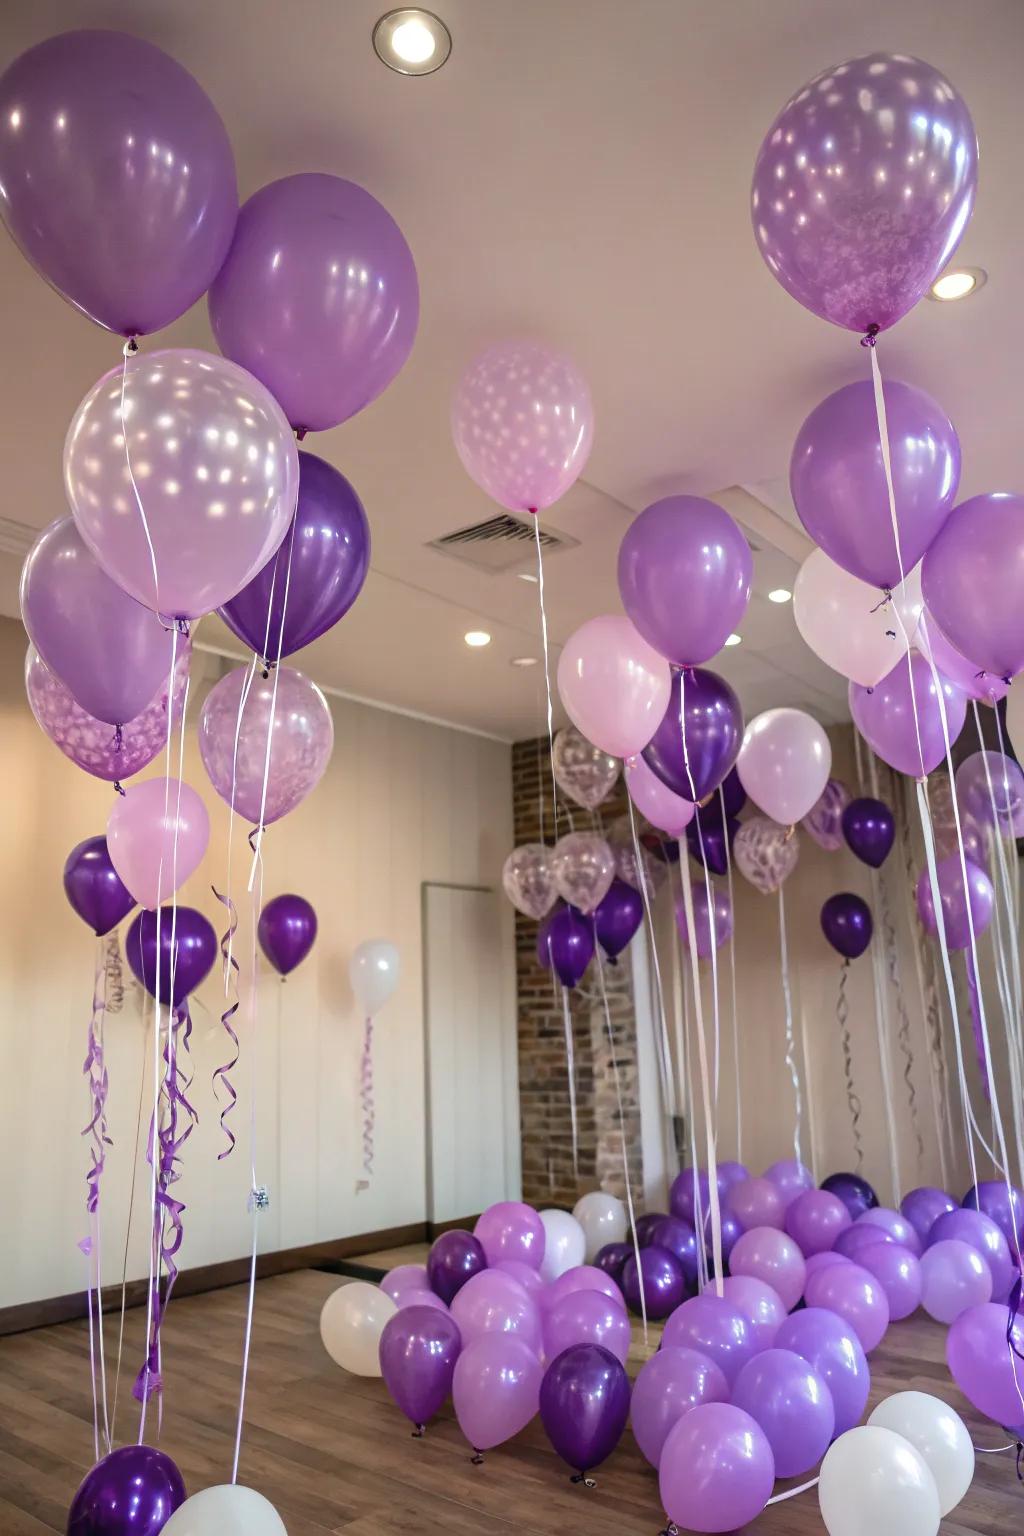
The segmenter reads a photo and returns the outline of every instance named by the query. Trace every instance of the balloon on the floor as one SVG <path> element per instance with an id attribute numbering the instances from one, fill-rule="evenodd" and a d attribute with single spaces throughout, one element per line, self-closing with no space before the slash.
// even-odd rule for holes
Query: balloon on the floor
<path id="1" fill-rule="evenodd" d="M 456 1362 L 452 1388 L 453 1406 L 461 1431 L 475 1452 L 480 1453 L 500 1444 L 518 1434 L 537 1413 L 543 1368 L 534 1351 L 520 1339 L 500 1333 L 486 1333 L 464 1347 Z"/>
<path id="2" fill-rule="evenodd" d="M 211 1486 L 185 1500 L 163 1529 L 162 1536 L 287 1536 L 285 1524 L 271 1502 L 254 1489 L 238 1484 Z"/>
<path id="3" fill-rule="evenodd" d="M 885 1398 L 871 1413 L 867 1424 L 889 1429 L 909 1442 L 923 1459 L 934 1477 L 939 1495 L 941 1516 L 945 1517 L 959 1505 L 971 1485 L 975 1468 L 975 1450 L 970 1434 L 960 1416 L 939 1397 L 919 1391 L 904 1391 Z"/>
<path id="4" fill-rule="evenodd" d="M 936 1481 L 927 1463 L 910 1442 L 892 1430 L 878 1425 L 854 1427 L 835 1441 L 822 1461 L 818 1489 L 819 1505 L 828 1536 L 861 1536 L 868 1530 L 875 1536 L 937 1536 L 941 1508 Z"/>
<path id="5" fill-rule="evenodd" d="M 662 1347 L 641 1368 L 632 1391 L 630 1419 L 634 1437 L 643 1456 L 657 1470 L 665 1441 L 674 1424 L 694 1407 L 706 1402 L 725 1402 L 729 1400 L 729 1386 L 719 1366 L 695 1350 L 683 1347 Z"/>
<path id="6" fill-rule="evenodd" d="M 456 1362 L 463 1343 L 460 1329 L 454 1317 L 420 1306 L 409 1306 L 401 1309 L 385 1323 L 379 1342 L 380 1373 L 388 1392 L 406 1417 L 420 1430 L 435 1416 L 449 1396 Z"/>
<path id="7" fill-rule="evenodd" d="M 776 1477 L 799 1477 L 815 1468 L 831 1442 L 835 1426 L 835 1410 L 828 1387 L 809 1362 L 795 1352 L 773 1348 L 759 1353 L 742 1368 L 733 1385 L 731 1402 L 750 1415 L 767 1437 L 774 1459 Z"/>
<path id="8" fill-rule="evenodd" d="M 67 1536 L 160 1536 L 170 1517 L 186 1499 L 186 1488 L 180 1472 L 169 1456 L 153 1447 L 142 1444 L 122 1447 L 105 1456 L 89 1471 L 76 1492 L 68 1514 Z"/>
<path id="9" fill-rule="evenodd" d="M 608 1458 L 620 1439 L 628 1417 L 630 1401 L 630 1384 L 623 1365 L 610 1350 L 592 1343 L 572 1345 L 551 1361 L 544 1374 L 539 1393 L 540 1415 L 546 1432 L 557 1453 L 575 1470 L 574 1482 Z"/>
<path id="10" fill-rule="evenodd" d="M 771 1446 L 761 1427 L 745 1412 L 734 1404 L 711 1402 L 697 1405 L 674 1425 L 665 1440 L 660 1461 L 659 1486 L 662 1503 L 670 1520 L 685 1530 L 708 1532 L 728 1532 L 746 1525 L 763 1510 L 774 1486 L 775 1469 Z"/>
<path id="11" fill-rule="evenodd" d="M 381 1376 L 379 1353 L 380 1338 L 387 1323 L 398 1312 L 395 1303 L 381 1288 L 364 1281 L 354 1281 L 341 1286 L 327 1298 L 320 1315 L 320 1335 L 326 1351 L 337 1364 L 350 1373 L 368 1377 Z"/>
<path id="12" fill-rule="evenodd" d="M 461 1229 L 454 1229 L 441 1234 L 432 1244 L 427 1261 L 427 1271 L 431 1287 L 448 1305 L 467 1280 L 487 1268 L 487 1260 L 481 1243 L 474 1235 Z"/>
<path id="13" fill-rule="evenodd" d="M 607 1244 L 624 1242 L 627 1229 L 627 1217 L 624 1204 L 619 1198 L 602 1190 L 596 1190 L 583 1195 L 575 1205 L 572 1214 L 583 1230 L 586 1242 L 585 1253 L 585 1262 L 591 1264 L 598 1252 Z"/>

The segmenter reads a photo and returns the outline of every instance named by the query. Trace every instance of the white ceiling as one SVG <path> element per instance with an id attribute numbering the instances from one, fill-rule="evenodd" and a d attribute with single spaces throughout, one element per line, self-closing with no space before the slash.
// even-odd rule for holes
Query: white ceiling
<path id="1" fill-rule="evenodd" d="M 883 370 L 928 388 L 954 417 L 964 447 L 964 491 L 1019 487 L 1024 315 L 1018 292 L 1024 221 L 1019 145 L 1024 3 L 1009 0 L 629 0 L 431 0 L 453 32 L 452 59 L 434 77 L 402 78 L 376 61 L 369 36 L 385 0 L 7 0 L 0 17 L 0 63 L 53 32 L 86 25 L 124 27 L 177 55 L 214 98 L 234 142 L 243 196 L 272 178 L 308 168 L 333 172 L 365 184 L 396 216 L 416 255 L 422 290 L 422 325 L 410 363 L 388 393 L 350 423 L 306 442 L 348 474 L 364 499 L 373 531 L 372 571 L 356 608 L 299 663 L 326 686 L 512 739 L 541 730 L 542 669 L 513 669 L 512 656 L 540 654 L 536 587 L 511 574 L 488 576 L 426 548 L 428 541 L 496 510 L 466 477 L 451 445 L 447 407 L 461 367 L 484 344 L 510 334 L 537 334 L 573 353 L 592 384 L 598 427 L 586 478 L 545 520 L 580 543 L 547 562 L 549 625 L 556 645 L 589 615 L 618 608 L 614 552 L 629 517 L 657 496 L 680 490 L 720 496 L 760 545 L 743 644 L 719 659 L 749 714 L 775 703 L 803 704 L 828 723 L 845 715 L 845 686 L 806 650 L 789 610 L 765 602 L 769 587 L 789 584 L 807 546 L 784 487 L 790 445 L 805 415 L 823 395 L 867 369 L 856 338 L 810 316 L 778 287 L 758 257 L 747 218 L 750 172 L 762 134 L 791 91 L 826 65 L 876 48 L 920 54 L 947 73 L 971 105 L 982 146 L 980 198 L 957 260 L 988 269 L 988 287 L 960 305 L 921 304 L 879 348 Z M 66 424 L 83 393 L 118 356 L 118 343 L 61 303 L 6 240 L 0 239 L 0 286 L 5 342 L 0 388 L 5 496 L 0 521 L 0 607 L 14 613 L 19 532 L 2 521 L 39 528 L 63 510 L 59 460 Z M 204 303 L 162 336 L 159 343 L 212 345 Z M 237 647 L 217 621 L 204 621 L 200 642 Z M 494 643 L 471 652 L 461 639 L 468 627 L 487 627 Z"/>

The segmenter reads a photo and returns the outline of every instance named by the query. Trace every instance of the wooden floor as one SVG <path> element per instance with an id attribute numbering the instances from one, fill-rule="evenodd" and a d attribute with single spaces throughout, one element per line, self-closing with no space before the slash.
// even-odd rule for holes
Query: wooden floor
<path id="1" fill-rule="evenodd" d="M 347 1376 L 329 1361 L 318 1342 L 318 1311 L 338 1282 L 337 1277 L 307 1271 L 259 1282 L 241 1478 L 275 1502 L 291 1536 L 411 1536 L 485 1536 L 528 1532 L 549 1536 L 584 1530 L 592 1536 L 652 1536 L 664 1526 L 655 1475 L 638 1454 L 628 1430 L 591 1492 L 572 1485 L 538 1423 L 474 1468 L 449 1407 L 418 1442 L 380 1383 Z M 87 1325 L 72 1322 L 0 1340 L 0 1533 L 4 1536 L 41 1536 L 64 1532 L 69 1500 L 93 1457 Z M 180 1465 L 190 1491 L 229 1479 L 246 1293 L 243 1287 L 172 1301 L 165 1328 L 166 1405 L 161 1444 Z M 951 1384 L 943 1359 L 944 1330 L 921 1318 L 894 1325 L 872 1360 L 873 1400 L 907 1385 L 937 1392 L 964 1412 L 978 1445 L 1000 1444 L 999 1430 L 970 1413 Z M 1017 1536 L 1024 1528 L 1024 1486 L 1016 1480 L 1013 1455 L 979 1457 L 975 1483 L 961 1507 L 942 1525 L 946 1536 Z M 749 1529 L 763 1535 L 822 1531 L 813 1490 L 766 1511 Z M 117 1425 L 117 1440 L 135 1439 L 138 1407 L 130 1398 L 131 1380 L 140 1359 L 144 1312 L 129 1313 Z M 635 1335 L 635 1363 L 645 1358 L 643 1342 Z M 117 1332 L 108 1318 L 110 1350 Z"/>

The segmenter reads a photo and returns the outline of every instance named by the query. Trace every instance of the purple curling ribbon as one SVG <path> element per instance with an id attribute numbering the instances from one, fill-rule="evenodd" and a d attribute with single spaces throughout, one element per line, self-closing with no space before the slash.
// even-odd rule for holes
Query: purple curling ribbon
<path id="1" fill-rule="evenodd" d="M 221 1024 L 229 1038 L 234 1054 L 230 1060 L 215 1070 L 212 1081 L 215 1096 L 220 1103 L 219 1088 L 221 1083 L 229 1099 L 219 1116 L 222 1131 L 227 1139 L 227 1145 L 218 1155 L 218 1161 L 227 1158 L 235 1147 L 236 1139 L 226 1119 L 236 1105 L 238 1096 L 229 1075 L 237 1065 L 240 1057 L 239 1039 L 232 1022 L 239 1008 L 238 979 L 240 968 L 232 950 L 232 942 L 238 926 L 237 911 L 230 895 L 223 895 L 211 886 L 215 898 L 229 910 L 229 926 L 221 937 L 220 946 L 226 980 L 230 969 L 234 974 L 234 1000 L 221 1015 Z"/>
<path id="2" fill-rule="evenodd" d="M 87 1076 L 92 1110 L 91 1117 L 81 1134 L 91 1137 L 90 1166 L 87 1176 L 86 1209 L 91 1216 L 97 1213 L 100 1200 L 100 1183 L 105 1164 L 105 1149 L 113 1144 L 108 1134 L 106 1111 L 109 1083 L 104 1056 L 103 1033 L 103 1020 L 106 1006 L 101 980 L 105 975 L 104 955 L 101 947 L 96 971 L 92 1009 L 87 1038 L 87 1051 L 82 1073 Z"/>
<path id="3" fill-rule="evenodd" d="M 363 1176 L 356 1184 L 356 1192 L 369 1188 L 373 1168 L 375 1117 L 372 1056 L 373 1022 L 371 1017 L 366 1018 L 364 1028 L 364 1039 L 361 1062 L 360 1092 L 363 1115 L 362 1141 L 363 1145 Z"/>

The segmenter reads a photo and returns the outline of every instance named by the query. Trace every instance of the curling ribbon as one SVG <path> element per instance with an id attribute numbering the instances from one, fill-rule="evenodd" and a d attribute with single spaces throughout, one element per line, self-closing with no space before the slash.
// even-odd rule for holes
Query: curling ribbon
<path id="1" fill-rule="evenodd" d="M 234 1108 L 238 1097 L 229 1075 L 238 1064 L 240 1053 L 239 1040 L 232 1021 L 240 1006 L 238 987 L 239 964 L 232 952 L 232 941 L 238 926 L 237 912 L 231 897 L 217 891 L 215 887 L 211 887 L 215 898 L 229 910 L 229 925 L 220 939 L 220 950 L 224 963 L 225 993 L 228 989 L 229 973 L 234 973 L 234 1000 L 221 1015 L 221 1024 L 230 1041 L 234 1053 L 231 1059 L 214 1071 L 212 1081 L 215 1096 L 220 1103 L 218 1088 L 222 1083 L 229 1100 L 219 1114 L 220 1126 L 229 1143 L 218 1155 L 218 1162 L 229 1156 L 237 1141 L 227 1122 L 227 1117 Z"/>
<path id="2" fill-rule="evenodd" d="M 850 963 L 849 959 L 843 959 L 840 967 L 839 986 L 836 1010 L 836 1017 L 839 1024 L 847 1101 L 850 1112 L 855 1151 L 855 1170 L 858 1174 L 862 1171 L 864 1156 L 863 1143 L 860 1128 L 861 1102 L 854 1088 L 851 1043 L 848 1022 L 849 1009 L 846 993 L 846 986 Z"/>
<path id="3" fill-rule="evenodd" d="M 365 1021 L 360 1074 L 360 1095 L 363 1112 L 363 1177 L 357 1182 L 356 1189 L 357 1193 L 369 1188 L 373 1170 L 375 1117 L 372 1056 L 373 1020 L 368 1016 Z"/>
<path id="4" fill-rule="evenodd" d="M 990 1101 L 989 1070 L 980 1018 L 977 975 L 973 957 L 969 950 L 966 955 L 966 964 L 967 986 L 970 1014 L 980 1077 L 986 1101 Z"/>

